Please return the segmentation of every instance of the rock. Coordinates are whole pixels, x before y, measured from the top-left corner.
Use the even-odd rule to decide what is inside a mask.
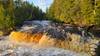
[[[13,50],[4,50],[6,51],[2,52],[1,56],[5,56],[10,55],[13,53]]]

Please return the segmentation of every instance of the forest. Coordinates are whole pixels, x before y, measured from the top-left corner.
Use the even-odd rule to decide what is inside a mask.
[[[38,6],[36,6],[34,2],[32,3],[28,1],[34,1],[32,0],[0,0],[0,56],[100,56],[100,0],[53,0],[53,2],[45,11],[47,12],[44,12],[44,10]],[[33,0],[36,1],[49,1],[45,3],[48,3],[50,1],[48,0]],[[47,6],[46,4],[44,5]]]
[[[8,32],[15,29],[17,25],[18,26],[22,25],[23,22],[29,20],[41,20],[45,17],[45,13],[41,11],[43,10],[39,9],[40,8],[33,5],[35,4],[30,4],[29,2],[21,0],[14,0],[16,1],[12,0],[0,0],[0,30],[4,32],[7,32],[8,30]]]
[[[10,31],[16,29],[16,25],[17,26],[23,25],[21,24],[25,21],[40,20],[50,20],[56,22],[64,23],[69,24],[81,26],[88,26],[92,24],[99,26],[100,26],[100,0],[54,0],[54,1],[50,7],[50,8],[47,9],[46,12],[44,12],[36,6],[34,6],[34,3],[32,3],[30,4],[29,2],[21,0],[1,0],[0,3],[0,30],[4,32]]]
[[[54,0],[53,4],[51,6],[47,12],[48,17],[49,15],[50,20],[51,18],[65,23],[74,24],[79,25],[77,24],[84,25],[88,25],[93,24],[100,25],[100,0]]]

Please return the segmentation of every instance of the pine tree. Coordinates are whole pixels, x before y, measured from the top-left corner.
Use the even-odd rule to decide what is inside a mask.
[[[8,5],[5,7],[5,5],[4,5],[5,1],[2,1],[0,2],[0,30],[3,31],[5,34],[8,34],[10,31],[13,30],[14,27],[14,16],[13,15],[15,15],[13,14],[13,10],[12,10],[11,2],[9,2],[10,0],[7,1],[6,2],[9,2]],[[6,9],[5,9],[6,8]]]
[[[100,0],[96,0],[95,3],[96,3],[95,7],[96,17],[94,18],[98,19],[96,21],[98,26],[100,26]]]
[[[3,28],[4,22],[3,23],[4,20],[4,9],[2,4],[0,2],[0,29],[1,31],[4,27]]]
[[[51,6],[48,11],[48,16],[50,16],[50,17],[55,19],[58,20],[62,21],[66,23],[69,23],[74,24],[72,23],[77,24],[86,25],[95,24],[95,17],[94,13],[95,9],[94,10],[95,5],[94,7],[94,1],[96,0],[54,0],[53,4]]]

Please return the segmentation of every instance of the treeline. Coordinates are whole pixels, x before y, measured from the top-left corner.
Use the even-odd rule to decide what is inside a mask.
[[[80,26],[85,25],[95,24],[100,26],[100,0],[54,0],[53,4],[51,6],[47,11],[47,15],[48,19],[52,19],[52,20],[56,21],[60,22],[58,21],[70,24],[82,25]]]
[[[40,20],[47,19],[55,21],[53,22],[58,22],[62,23],[60,22],[71,24],[75,24],[81,26],[94,24],[100,26],[100,0],[54,0],[54,1],[50,7],[51,8],[47,9],[46,13],[42,12],[41,8],[40,10],[39,7],[34,6],[34,4],[30,4],[29,2],[21,0],[0,0],[0,31],[7,32],[8,30],[8,32],[12,30],[16,29],[16,26],[20,26],[24,21],[31,20]]]
[[[33,5],[35,4],[30,4],[29,2],[21,0],[0,0],[0,31],[2,31],[8,33],[10,31],[15,29],[15,27],[20,25],[24,22],[22,21],[31,20],[37,20],[35,19],[41,20],[45,17],[45,13],[41,11],[43,10],[39,9],[40,8]]]

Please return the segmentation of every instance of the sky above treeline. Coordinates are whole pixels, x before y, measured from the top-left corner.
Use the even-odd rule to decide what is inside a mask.
[[[41,10],[42,8],[42,11],[46,12],[46,9],[49,8],[53,1],[54,0],[24,0],[34,4],[36,6],[38,6]]]

